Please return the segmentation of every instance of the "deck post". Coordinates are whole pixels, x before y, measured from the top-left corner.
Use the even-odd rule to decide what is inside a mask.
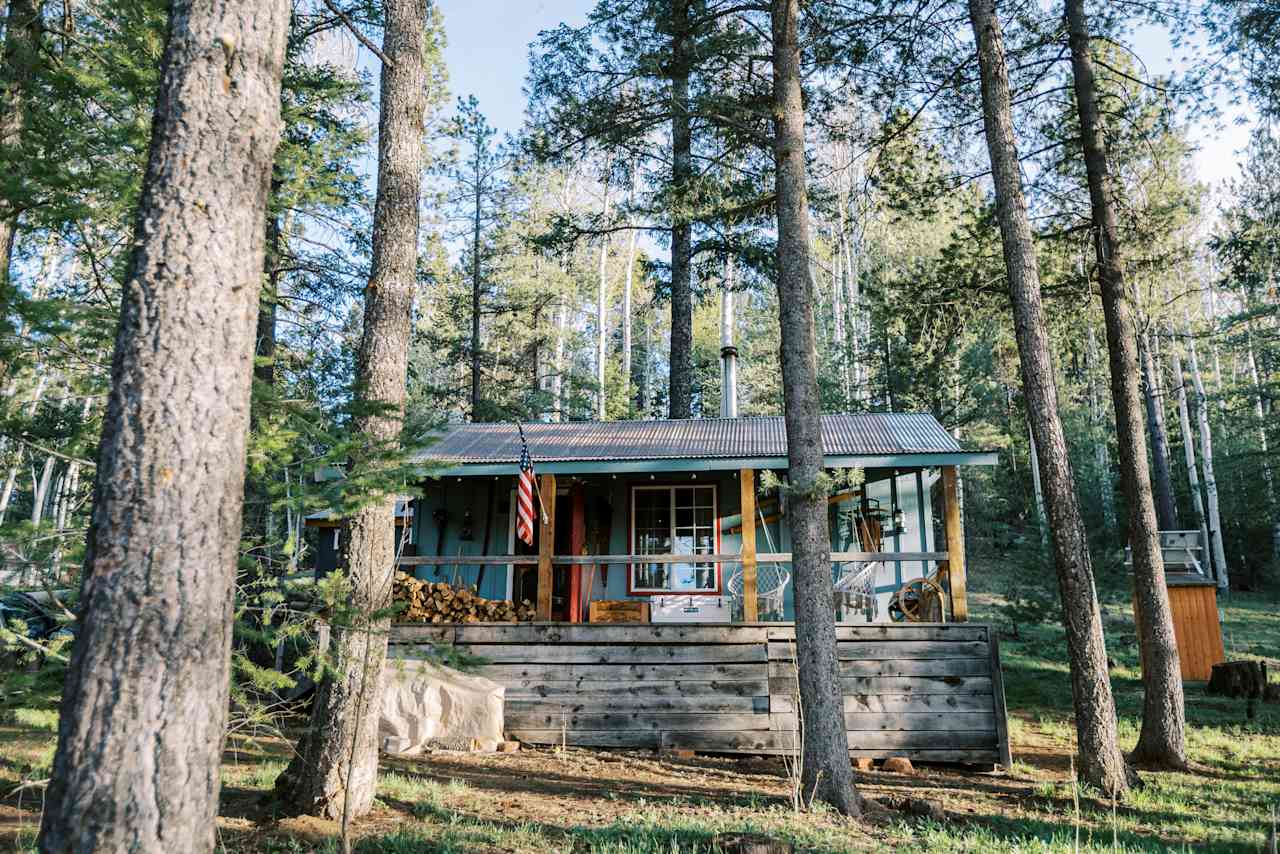
[[[539,489],[542,507],[545,508],[545,516],[541,517],[539,537],[538,578],[536,617],[537,621],[551,621],[553,583],[554,585],[552,558],[555,546],[556,478],[555,474],[542,474],[540,478]]]
[[[743,613],[743,622],[757,622],[759,618],[758,609],[758,576],[757,571],[755,481],[753,468],[743,468],[740,472],[740,503],[742,523],[741,546]]]
[[[580,482],[572,487],[571,552],[574,557],[587,554],[585,515],[585,489]],[[582,605],[582,579],[583,567],[579,565],[569,566],[569,607],[568,622],[577,623],[581,621]]]
[[[948,571],[953,621],[964,622],[968,619],[966,565],[962,522],[958,496],[958,473],[956,465],[946,465],[941,467],[943,492],[944,526],[948,556]]]

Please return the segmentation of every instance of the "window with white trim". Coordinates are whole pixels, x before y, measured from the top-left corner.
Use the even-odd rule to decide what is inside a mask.
[[[718,539],[716,505],[716,489],[714,485],[678,486],[645,486],[632,487],[632,554],[674,554],[683,555],[716,554]],[[716,563],[649,563],[632,565],[628,591],[634,594],[655,593],[719,593],[719,575]]]

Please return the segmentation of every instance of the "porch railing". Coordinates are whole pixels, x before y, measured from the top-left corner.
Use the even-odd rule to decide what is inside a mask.
[[[726,567],[743,565],[744,554],[652,554],[550,555],[542,559],[537,555],[423,555],[401,557],[399,566],[406,569],[422,566],[537,566],[546,558],[552,567],[652,564],[716,564]],[[902,551],[886,552],[834,551],[829,556],[837,583],[848,565],[863,566],[878,563],[888,566],[904,563],[947,565],[950,557],[947,551]],[[759,585],[752,588],[760,605],[756,619],[782,619],[784,592],[763,580],[768,574],[757,570]],[[872,586],[869,598],[864,585],[837,591],[837,605],[840,612],[875,612],[874,597],[883,591]],[[793,563],[793,552],[758,552],[753,563],[756,568],[776,567],[789,582],[789,572],[780,569]],[[734,590],[727,567],[723,571],[725,595],[734,603],[734,620],[745,619],[742,583],[740,578]],[[948,583],[946,593],[951,612],[955,615],[957,602],[955,586]],[[576,598],[571,592],[570,602]]]
[[[560,566],[646,563],[675,564],[684,563],[739,563],[744,557],[740,554],[704,554],[686,555],[666,554],[644,555],[609,554],[605,555],[552,555],[551,564]],[[540,559],[538,555],[512,555],[480,556],[457,555],[453,556],[404,556],[399,559],[399,566],[462,565],[468,566],[491,565],[537,565]],[[830,559],[834,563],[882,561],[887,562],[948,561],[948,552],[833,552]],[[790,552],[758,552],[755,557],[759,563],[791,563],[793,558]]]

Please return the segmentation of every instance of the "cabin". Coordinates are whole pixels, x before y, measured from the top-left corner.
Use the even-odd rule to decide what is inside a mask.
[[[411,520],[416,553],[400,557],[400,568],[422,579],[471,587],[487,598],[527,602],[536,607],[536,622],[517,624],[401,624],[392,630],[392,654],[412,657],[421,645],[447,643],[487,661],[478,672],[506,686],[508,735],[532,743],[764,753],[793,752],[800,736],[794,661],[794,604],[786,491],[787,441],[781,416],[692,420],[538,423],[523,426],[538,485],[536,538],[531,546],[517,538],[513,512],[522,439],[515,424],[459,424],[444,431],[423,457],[424,483]],[[969,622],[959,490],[960,467],[995,464],[995,453],[966,451],[929,414],[877,413],[823,416],[824,457],[832,482],[828,502],[840,665],[851,756],[905,755],[919,761],[1009,764],[996,632],[992,627]]]

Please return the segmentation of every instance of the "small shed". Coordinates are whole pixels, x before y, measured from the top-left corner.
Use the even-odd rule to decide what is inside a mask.
[[[1184,531],[1159,531],[1168,594],[1182,678],[1186,681],[1209,681],[1213,666],[1226,660],[1219,613],[1216,600],[1217,584],[1206,569],[1209,560],[1202,533],[1196,530]],[[1132,566],[1132,551],[1130,546],[1126,551],[1126,563]],[[1135,600],[1135,618],[1138,613]]]

